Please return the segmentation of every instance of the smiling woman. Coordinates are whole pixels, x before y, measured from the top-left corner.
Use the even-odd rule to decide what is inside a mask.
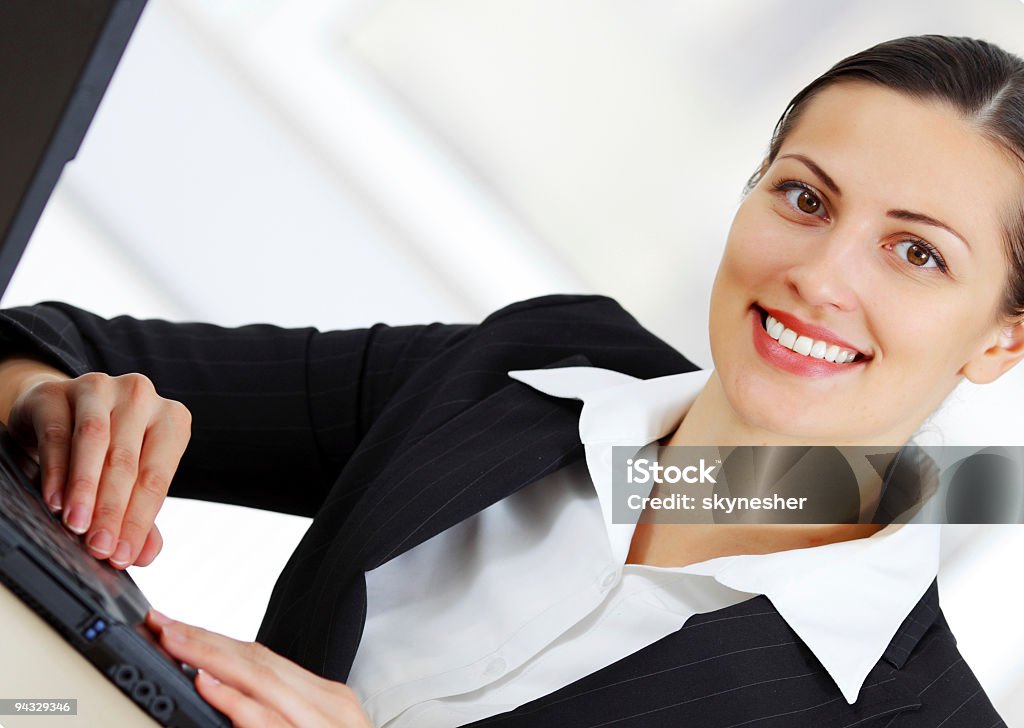
[[[991,382],[1024,357],[1024,332],[1019,324],[1024,302],[1024,78],[1019,60],[982,41],[931,36],[889,42],[840,62],[796,97],[778,125],[765,161],[749,183],[747,195],[734,220],[712,293],[710,333],[716,371],[673,442],[740,440],[782,443],[903,444],[964,377],[975,383]],[[704,410],[704,398],[717,416],[710,422],[695,414]]]
[[[10,354],[0,365],[0,416],[25,445],[38,448],[47,499],[99,557],[119,565],[150,561],[161,548],[151,524],[182,452],[169,494],[306,514],[314,520],[276,585],[256,647],[150,614],[149,623],[170,653],[202,669],[196,689],[238,725],[436,727],[830,726],[836,728],[998,728],[1002,721],[959,652],[937,601],[938,527],[876,523],[687,525],[612,521],[611,448],[652,445],[903,445],[962,378],[990,383],[1024,358],[1024,167],[1024,62],[981,40],[925,36],[890,41],[842,61],[797,96],[779,122],[767,155],[736,214],[711,295],[710,337],[715,370],[704,373],[604,295],[550,295],[508,305],[477,324],[439,324],[332,331],[101,318],[64,303],[0,311],[0,339]],[[811,489],[838,486],[815,474]]]

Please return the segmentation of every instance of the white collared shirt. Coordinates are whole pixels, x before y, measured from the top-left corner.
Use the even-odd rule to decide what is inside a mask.
[[[508,372],[510,376],[550,396],[583,399],[579,430],[586,457],[535,482],[367,573],[367,619],[348,682],[378,728],[439,728],[460,725],[504,712],[566,686],[680,629],[692,615],[722,609],[763,593],[820,661],[851,705],[855,701],[865,678],[938,571],[938,525],[890,525],[869,538],[761,555],[727,556],[673,569],[625,563],[636,524],[611,522],[611,447],[644,447],[674,430],[711,374],[705,370],[645,380],[593,366]]]

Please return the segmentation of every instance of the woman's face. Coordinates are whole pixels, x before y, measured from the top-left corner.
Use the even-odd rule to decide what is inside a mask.
[[[711,347],[717,374],[732,409],[747,426],[812,442],[900,444],[906,440],[964,376],[978,381],[991,374],[991,352],[1001,339],[998,306],[1008,273],[1004,255],[1003,228],[1014,199],[1020,199],[1023,178],[1016,163],[943,104],[920,101],[873,84],[846,81],[826,88],[807,104],[772,165],[742,203],[732,226],[711,296]],[[830,362],[837,349],[858,352],[852,363]],[[762,322],[766,309],[780,322],[765,331]]]

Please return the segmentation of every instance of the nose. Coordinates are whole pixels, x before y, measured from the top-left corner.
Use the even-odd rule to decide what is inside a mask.
[[[858,307],[858,298],[855,288],[855,282],[864,265],[865,232],[852,226],[842,230],[838,225],[814,237],[802,248],[799,260],[787,269],[786,283],[796,294],[811,306],[842,311],[852,311]]]

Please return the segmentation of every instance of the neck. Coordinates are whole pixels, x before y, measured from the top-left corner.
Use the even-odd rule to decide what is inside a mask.
[[[877,524],[816,524],[794,525],[766,524],[663,524],[639,523],[634,533],[626,563],[668,567],[680,567],[718,557],[746,554],[764,554],[800,548],[805,548],[868,537],[885,527]]]
[[[745,554],[762,554],[798,548],[805,548],[871,536],[885,526],[877,524],[666,524],[644,523],[642,518],[635,532],[627,562],[669,566],[680,566],[722,556]],[[661,441],[668,446],[685,445],[737,446],[759,445],[802,445],[823,444],[755,427],[741,420],[728,402],[716,371],[712,373],[674,433]]]

